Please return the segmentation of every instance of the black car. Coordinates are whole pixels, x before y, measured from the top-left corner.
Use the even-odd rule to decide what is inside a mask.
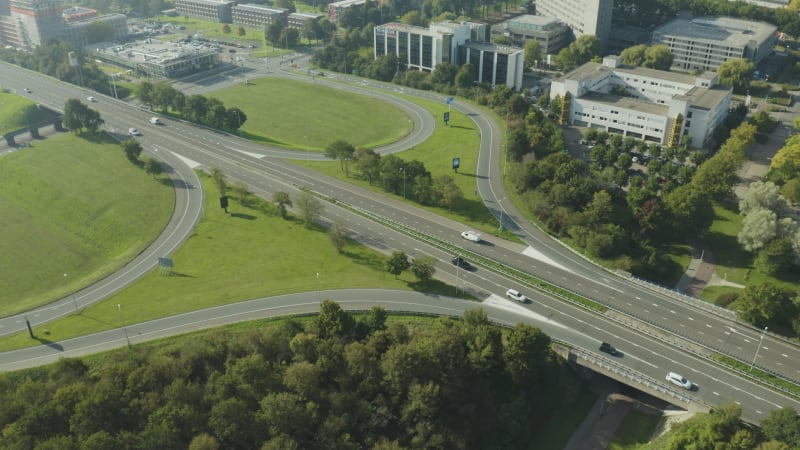
[[[599,348],[599,351],[607,353],[613,356],[617,356],[619,353],[615,347],[610,344],[606,342],[602,342]]]
[[[460,256],[456,256],[451,259],[452,264],[467,270],[471,269],[471,264]]]

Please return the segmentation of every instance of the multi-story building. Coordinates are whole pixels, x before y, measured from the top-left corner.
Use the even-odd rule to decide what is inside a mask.
[[[70,22],[66,24],[63,37],[77,47],[82,47],[93,43],[107,41],[115,41],[120,42],[125,40],[128,34],[127,23],[127,17],[122,14],[110,14],[102,16],[84,20]],[[96,27],[94,34],[91,30],[98,23],[103,23],[109,25],[106,27]],[[106,30],[110,31],[110,34],[106,34]]]
[[[283,8],[277,8],[256,4],[241,4],[232,7],[232,20],[233,24],[252,28],[262,28],[276,23],[285,24],[287,23],[288,10]]]
[[[13,43],[5,44],[28,48],[37,47],[50,38],[60,38],[63,34],[65,22],[62,16],[63,9],[61,0],[10,0],[9,5],[10,18],[14,25],[14,32],[15,36],[10,39]]]
[[[517,90],[521,89],[523,53],[521,49],[478,42],[472,42],[470,39],[475,29],[470,23],[442,22],[432,24],[426,28],[397,23],[389,23],[374,27],[374,58],[393,53],[407,69],[432,72],[439,63],[447,62],[459,65],[472,62],[477,72],[479,81],[493,84],[507,84]]]
[[[98,17],[99,14],[97,10],[93,9],[76,6],[64,10],[62,14],[64,21],[68,23],[78,21],[82,21]]]
[[[524,52],[521,48],[477,42],[468,42],[460,47],[460,60],[465,64],[471,64],[476,70],[478,77],[478,83],[490,83],[493,87],[499,84],[504,84],[518,91],[522,88],[524,65]]]
[[[175,0],[175,7],[176,13],[181,16],[201,19],[213,22],[226,23],[232,23],[232,8],[237,2],[230,0]]]
[[[531,15],[521,15],[491,26],[491,32],[492,38],[499,36],[511,38],[512,45],[522,47],[529,41],[534,40],[539,42],[542,54],[554,54],[571,42],[572,36],[570,29],[562,22],[554,18]]]
[[[536,14],[541,16],[554,18],[566,24],[571,30],[574,38],[586,35],[594,35],[599,38],[602,48],[606,46],[610,35],[613,9],[613,0],[536,0]]]
[[[288,15],[288,27],[298,30],[302,31],[307,23],[312,22],[318,21],[326,15],[314,13],[292,13]]]
[[[136,73],[155,77],[178,77],[210,69],[219,65],[219,51],[209,48],[204,49],[186,46],[170,42],[164,42],[152,39],[148,39],[144,41],[111,46],[106,48],[95,48],[91,57],[135,71]]]
[[[338,19],[345,10],[351,7],[365,4],[367,0],[342,0],[328,4],[328,13],[327,17],[330,22],[335,23],[339,20]]]
[[[716,71],[720,65],[730,59],[745,59],[756,64],[770,54],[777,40],[777,27],[766,23],[723,17],[707,17],[690,19],[676,19],[655,29],[652,38],[653,44],[663,44],[669,47],[673,56],[672,69],[691,72]]]
[[[687,74],[621,65],[617,56],[604,57],[603,64],[590,62],[551,82],[550,95],[551,100],[559,99],[562,103],[561,122],[579,126],[592,127],[609,132],[670,146],[676,146],[688,136],[694,146],[701,146],[709,141],[715,129],[722,123],[728,112],[731,98],[731,89],[716,85],[717,75],[711,71],[696,77]]]

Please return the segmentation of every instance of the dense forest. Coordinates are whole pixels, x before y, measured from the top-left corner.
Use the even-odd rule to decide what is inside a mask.
[[[489,323],[483,310],[467,311],[462,319],[440,318],[425,325],[386,324],[387,313],[378,307],[356,318],[328,300],[317,317],[301,322],[289,319],[275,325],[241,331],[212,331],[154,345],[142,345],[86,360],[64,359],[51,366],[0,375],[0,448],[11,449],[289,449],[529,448],[553,412],[579,394],[583,386],[551,351],[551,339],[536,328],[521,324],[505,332]]]

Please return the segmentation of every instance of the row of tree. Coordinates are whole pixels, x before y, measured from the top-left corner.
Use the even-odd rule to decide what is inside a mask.
[[[387,313],[378,307],[358,317],[343,311],[336,303],[324,301],[319,316],[303,322],[287,320],[273,326],[254,327],[244,331],[214,331],[158,344],[136,346],[90,360],[64,359],[51,366],[0,375],[0,428],[0,446],[5,449],[219,449],[278,449],[529,448],[553,412],[569,402],[582,389],[550,350],[550,338],[534,327],[519,324],[505,334],[491,324],[482,310],[467,311],[462,319],[439,318],[430,326],[415,326],[413,331],[400,323],[387,324]]]
[[[326,148],[326,156],[340,160],[342,171],[349,175],[349,165],[351,160],[359,172],[359,176],[371,184],[380,184],[386,192],[412,199],[424,205],[433,205],[451,209],[456,208],[458,204],[463,198],[463,193],[451,175],[444,174],[434,177],[425,167],[424,163],[417,160],[406,161],[394,155],[381,156],[371,148],[356,148],[351,144],[342,140],[336,140]]]
[[[226,108],[221,101],[213,97],[209,98],[199,94],[187,96],[165,82],[155,84],[148,81],[143,81],[139,84],[136,94],[138,99],[152,108],[159,109],[165,113],[173,114],[192,122],[205,125],[214,128],[234,132],[240,129],[247,120],[247,115],[238,107]]]

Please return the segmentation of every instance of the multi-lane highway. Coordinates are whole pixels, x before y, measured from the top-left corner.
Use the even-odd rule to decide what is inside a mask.
[[[502,211],[504,225],[532,245],[526,246],[491,238],[484,244],[463,243],[458,236],[464,225],[390,198],[376,198],[374,193],[293,165],[283,159],[298,155],[286,149],[271,149],[178,121],[168,121],[161,127],[146,124],[151,113],[109,98],[101,98],[95,105],[111,130],[125,130],[133,125],[143,131],[142,145],[178,167],[177,157],[190,166],[220,167],[229,178],[246,182],[257,194],[268,195],[277,190],[296,192],[298,187],[307,187],[443,240],[449,240],[472,251],[571,289],[613,308],[606,316],[599,316],[522,288],[535,302],[518,312],[533,311],[577,332],[584,336],[576,341],[572,337],[568,342],[593,350],[600,340],[610,340],[626,354],[621,360],[631,368],[660,381],[668,370],[681,372],[702,387],[694,395],[711,405],[730,400],[742,402],[747,420],[758,421],[765,412],[781,406],[798,406],[798,402],[732,375],[700,358],[686,353],[682,348],[690,348],[697,353],[707,355],[719,351],[746,361],[753,358],[759,345],[760,332],[730,319],[726,314],[711,313],[690,302],[652,291],[601,269],[574,254],[529,224],[510,202],[504,200],[499,153],[501,138],[499,125],[468,105],[456,104],[454,109],[471,116],[480,130],[482,139],[477,172],[477,188],[489,207],[500,217]],[[429,254],[446,261],[449,255],[332,204],[326,206],[326,219],[340,221],[366,242],[381,249],[399,248],[416,255]],[[83,98],[90,93],[11,66],[0,65],[0,78],[11,81],[11,89],[31,88],[30,98],[59,110],[67,97]],[[798,348],[767,335],[760,349],[757,364],[792,379],[798,379]],[[458,273],[448,264],[441,264],[438,270],[450,273],[457,286],[463,286],[484,297],[502,293],[511,284],[520,287],[516,282],[482,269],[468,274]],[[353,92],[361,92],[398,102],[397,98],[373,91],[386,88],[383,84],[340,77],[335,83],[318,76],[314,82]],[[22,319],[13,317],[0,322],[0,332],[24,330]],[[20,352],[0,355],[0,367],[12,367]],[[423,124],[416,124],[409,140],[425,138]],[[435,122],[427,113],[417,110],[420,120],[433,126]],[[443,100],[439,95],[405,90],[408,94]],[[40,347],[38,351],[60,351],[57,347]],[[307,158],[320,158],[316,155],[303,154]]]

